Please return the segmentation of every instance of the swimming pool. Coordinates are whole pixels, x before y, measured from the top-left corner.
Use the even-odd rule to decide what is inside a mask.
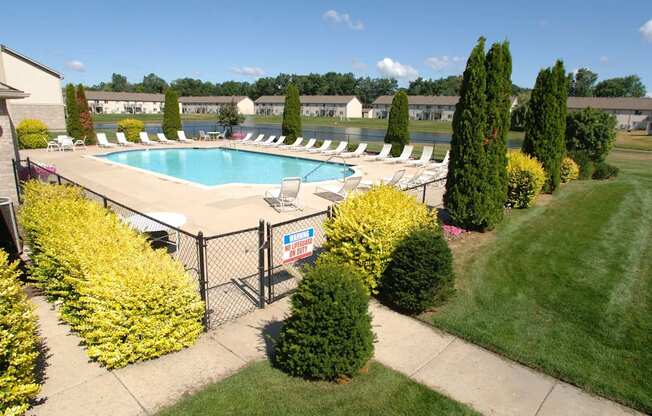
[[[302,177],[307,182],[316,182],[337,179],[352,175],[354,171],[347,165],[340,163],[324,162],[296,157],[254,152],[234,149],[214,148],[174,148],[170,149],[150,149],[114,152],[96,156],[108,161],[168,176],[206,186],[213,186],[229,184],[279,184],[284,177]]]

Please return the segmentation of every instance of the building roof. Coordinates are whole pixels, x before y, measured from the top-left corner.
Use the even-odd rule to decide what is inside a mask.
[[[10,55],[27,63],[37,67],[50,74],[60,79],[63,79],[63,77],[60,73],[55,70],[28,57],[10,48],[5,45],[0,44],[0,52],[4,52]]]
[[[211,104],[223,104],[232,102],[238,103],[244,100],[249,98],[245,96],[185,96],[179,98],[179,101],[183,103]]]
[[[439,96],[431,95],[433,96],[413,95],[408,95],[408,101],[409,105],[456,105],[459,99],[459,96]],[[374,105],[391,105],[394,96],[388,95],[380,96],[371,104]]]
[[[302,104],[347,104],[352,100],[357,98],[356,96],[348,95],[349,96],[341,95],[303,95],[299,97]],[[286,97],[282,95],[265,95],[267,96],[262,96],[255,100],[255,104],[275,104],[284,103]]]
[[[589,107],[597,109],[610,110],[633,110],[652,111],[652,98],[617,97],[569,97],[567,103],[568,109],[580,109]]]
[[[8,85],[4,83],[0,82],[0,98],[6,99],[9,98],[25,98],[31,95]]]
[[[86,96],[87,100],[95,100],[118,101],[129,101],[152,102],[163,102],[165,98],[164,94],[148,93],[123,92],[101,91],[94,91],[86,90]]]

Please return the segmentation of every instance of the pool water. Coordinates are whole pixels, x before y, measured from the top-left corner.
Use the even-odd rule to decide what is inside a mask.
[[[284,177],[300,177],[306,182],[316,182],[343,178],[354,173],[349,166],[341,163],[323,162],[295,157],[269,154],[232,149],[214,148],[205,149],[191,148],[181,149],[154,149],[114,152],[97,156],[109,161],[169,176],[207,186],[214,186],[234,183],[243,184],[279,184]]]

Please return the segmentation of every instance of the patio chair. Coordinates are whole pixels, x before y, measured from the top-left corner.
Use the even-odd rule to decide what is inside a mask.
[[[285,140],[286,136],[280,136],[280,137],[276,142],[272,142],[271,144],[264,146],[271,147],[277,147],[281,145],[282,145]]]
[[[361,157],[364,153],[367,147],[367,143],[359,143],[357,147],[354,151],[350,152],[344,152],[340,154],[341,157],[346,158],[354,158]]]
[[[412,153],[413,149],[413,145],[406,145],[401,153],[398,157],[389,157],[384,160],[385,162],[392,163],[400,163],[408,161]]]
[[[131,146],[134,144],[127,140],[125,135],[124,132],[116,132],[116,138],[119,146]]]
[[[316,143],[316,139],[314,138],[310,138],[307,143],[303,146],[300,145],[295,147],[293,146],[289,148],[289,150],[298,151],[308,151],[313,148],[314,144]]]
[[[326,151],[330,146],[332,142],[331,140],[324,140],[321,146],[317,148],[309,149],[308,152],[311,153],[320,153]]]
[[[392,146],[391,144],[384,144],[379,154],[375,155],[370,155],[365,158],[368,160],[372,160],[370,161],[379,160],[383,160],[387,158],[391,150]]]
[[[422,166],[427,164],[430,160],[432,156],[433,150],[433,146],[424,146],[420,157],[418,160],[408,160],[403,163],[405,163],[409,165],[416,166]]]
[[[151,146],[156,145],[156,143],[150,140],[148,134],[148,133],[143,131],[139,133],[139,137],[140,141],[143,145],[147,145]]]
[[[242,144],[250,145],[254,145],[261,142],[263,140],[264,136],[264,134],[259,134],[255,140],[250,140],[242,142]]]
[[[160,142],[164,144],[173,144],[176,142],[166,138],[164,133],[157,133],[156,135],[159,141]]]
[[[384,178],[377,182],[375,182],[368,180],[364,180],[360,182],[360,188],[369,188],[375,185],[379,185],[398,186],[400,182],[403,178],[406,172],[406,169],[401,169],[394,172],[393,176]]]
[[[107,148],[116,147],[116,144],[108,142],[108,141],[107,137],[105,133],[97,133],[96,135],[98,148],[99,147],[103,147]]]
[[[269,136],[268,139],[257,143],[254,143],[255,146],[266,146],[272,143],[276,138],[275,134],[271,136]]]
[[[317,186],[315,191],[316,195],[320,193],[320,191],[337,195],[338,196],[343,199],[352,193],[356,191],[360,183],[362,178],[359,176],[349,176],[342,183],[332,184],[326,184]]]
[[[300,146],[301,142],[303,141],[303,137],[297,137],[295,141],[291,144],[282,144],[278,147],[285,149],[292,148]]]
[[[428,172],[426,167],[420,167],[415,171],[413,175],[409,176],[405,176],[401,179],[400,179],[398,183],[400,187],[405,188],[419,185],[430,180],[428,179],[431,175]]]
[[[199,140],[209,140],[211,139],[209,135],[203,130],[199,130],[198,132],[199,136]]]
[[[61,135],[57,137],[57,141],[59,145],[59,150],[64,151],[67,149],[74,151],[75,147],[73,139],[64,135]]]
[[[177,132],[177,136],[179,141],[185,143],[191,143],[195,141],[191,139],[188,139],[184,132],[186,131],[180,130],[178,131]]]
[[[299,194],[302,181],[300,177],[288,177],[282,179],[281,186],[267,190],[265,194],[265,200],[275,209],[279,212],[298,209],[298,210],[302,210],[299,200]]]
[[[346,150],[348,143],[344,141],[340,141],[340,142],[336,148],[332,150],[323,151],[322,154],[327,155],[338,155],[342,153]]]

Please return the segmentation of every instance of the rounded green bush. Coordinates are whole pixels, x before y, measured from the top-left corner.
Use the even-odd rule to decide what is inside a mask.
[[[592,174],[592,178],[598,180],[609,179],[617,176],[619,172],[619,168],[615,166],[609,164],[605,162],[600,162],[595,164],[595,169]]]
[[[546,180],[546,174],[542,164],[535,158],[522,152],[516,151],[510,151],[508,154],[508,164],[507,168],[508,176],[508,204],[514,208],[526,208],[530,207],[543,188]]]
[[[308,268],[291,300],[291,316],[286,320],[278,338],[275,351],[275,362],[278,367],[289,374],[310,379],[335,380],[344,377],[351,377],[363,367],[373,355],[373,334],[371,328],[371,318],[368,312],[368,295],[358,271],[353,266],[327,261],[319,261],[314,268]]]
[[[16,129],[18,138],[19,147],[22,149],[46,148],[49,138],[49,134],[47,126],[42,121],[35,119],[25,119],[19,123]]]
[[[571,154],[572,159],[578,164],[579,172],[578,179],[582,180],[586,180],[591,179],[595,170],[595,163],[591,159],[587,153],[580,151],[576,151]]]
[[[451,293],[454,275],[452,262],[453,258],[447,243],[439,231],[432,229],[422,229],[414,232],[407,236],[397,247],[381,281],[380,292],[381,298],[392,306],[401,311],[414,314],[422,312],[438,303]]]
[[[134,119],[123,119],[117,122],[117,130],[124,133],[128,141],[133,142],[139,142],[139,133],[144,130],[144,122],[140,120]]]

